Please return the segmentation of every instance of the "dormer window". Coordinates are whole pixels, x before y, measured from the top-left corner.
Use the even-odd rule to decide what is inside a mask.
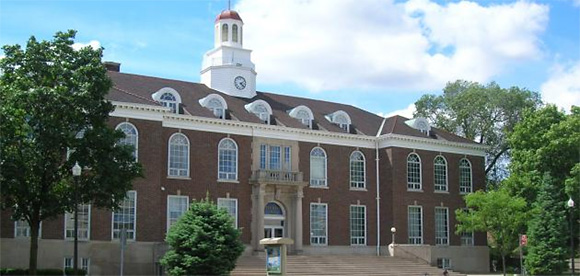
[[[262,100],[257,100],[249,104],[245,105],[246,110],[251,113],[255,114],[264,124],[270,124],[270,118],[272,114],[272,110],[269,104],[266,102]]]
[[[428,121],[426,118],[418,117],[420,118],[416,118],[409,120],[405,121],[405,123],[409,126],[422,132],[423,133],[428,136],[431,129]]]
[[[178,92],[174,89],[167,87],[165,87],[156,92],[152,95],[153,100],[154,100],[161,103],[162,105],[171,109],[172,113],[179,113],[179,105],[181,102],[181,98]]]
[[[289,111],[289,115],[294,118],[298,120],[304,125],[311,129],[312,129],[313,114],[311,110],[307,107],[303,105],[301,105],[296,107]]]
[[[335,124],[345,131],[345,132],[350,133],[350,129],[351,121],[350,116],[345,112],[341,110],[339,110],[335,112],[326,116],[327,119],[331,122]]]
[[[217,94],[211,94],[199,100],[200,104],[211,111],[214,115],[216,117],[220,119],[226,119],[225,112],[227,109],[227,103],[226,103],[224,98]]]

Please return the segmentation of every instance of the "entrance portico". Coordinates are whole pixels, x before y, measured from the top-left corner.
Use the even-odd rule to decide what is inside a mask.
[[[263,246],[258,243],[262,238],[279,237],[284,237],[294,239],[294,245],[288,248],[291,253],[298,254],[302,252],[302,208],[303,188],[308,184],[302,180],[302,173],[296,172],[286,172],[262,170],[258,170],[253,173],[250,183],[253,185],[252,190],[252,249],[259,252],[263,251]]]

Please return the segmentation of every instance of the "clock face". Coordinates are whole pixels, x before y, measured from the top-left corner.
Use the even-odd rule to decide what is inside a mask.
[[[237,76],[234,80],[234,84],[237,89],[239,90],[243,90],[246,86],[246,82],[245,78],[241,76]]]

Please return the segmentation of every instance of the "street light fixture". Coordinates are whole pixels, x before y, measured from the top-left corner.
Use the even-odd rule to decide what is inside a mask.
[[[394,227],[391,228],[392,236],[392,244],[395,244],[395,238],[396,228]]]
[[[81,174],[82,169],[77,162],[76,162],[72,169],[72,172],[74,180],[74,236],[74,252],[73,267],[74,275],[77,275],[78,267],[78,191],[77,193],[78,187],[78,178]]]
[[[570,258],[571,266],[571,275],[573,276],[575,273],[574,253],[574,243],[573,224],[573,216],[574,202],[571,197],[570,198],[567,203],[567,207],[569,208],[570,230],[570,240],[571,254]]]

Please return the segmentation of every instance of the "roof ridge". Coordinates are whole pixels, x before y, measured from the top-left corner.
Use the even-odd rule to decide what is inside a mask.
[[[119,86],[114,85],[113,88],[119,91],[135,97],[140,99],[154,103],[158,105],[159,105],[159,102],[146,98],[130,92],[118,87]]]
[[[399,116],[393,116],[395,117],[394,119],[395,121],[392,126],[390,133],[394,133],[395,125],[396,127],[397,121]]]

